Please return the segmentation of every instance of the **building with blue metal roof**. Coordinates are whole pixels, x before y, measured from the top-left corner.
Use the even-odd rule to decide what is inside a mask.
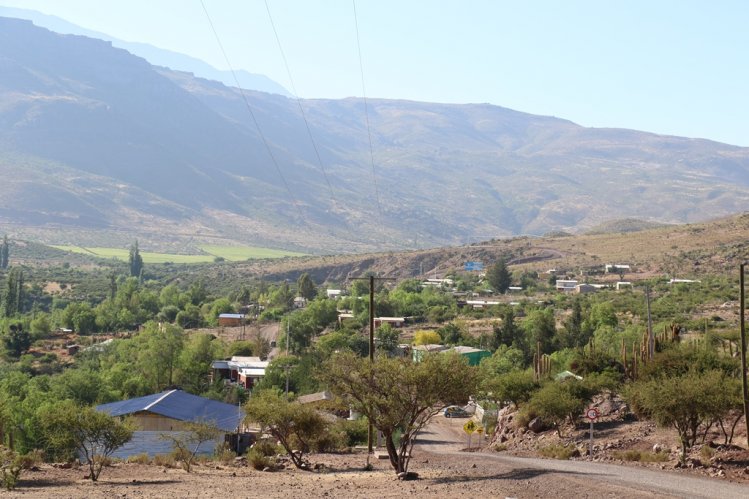
[[[226,434],[239,432],[244,414],[240,407],[194,395],[175,389],[151,395],[97,406],[96,409],[112,416],[128,416],[133,418],[137,428],[132,440],[114,453],[113,457],[125,458],[131,455],[146,453],[151,456],[171,452],[171,442],[163,436],[172,432],[184,431],[183,423],[190,422],[210,424],[224,433],[214,442],[208,442],[201,449],[201,453],[211,453],[216,445],[224,441]]]

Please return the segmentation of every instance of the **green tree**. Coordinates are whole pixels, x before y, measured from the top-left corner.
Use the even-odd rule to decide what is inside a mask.
[[[325,362],[320,373],[321,380],[328,385],[331,391],[342,398],[352,408],[367,417],[371,424],[383,434],[390,462],[396,473],[407,473],[414,443],[419,432],[446,406],[466,403],[468,395],[476,392],[476,369],[468,366],[466,360],[458,355],[450,354],[427,355],[420,363],[415,364],[409,359],[378,356],[373,362],[365,358],[361,358],[350,352],[342,352],[335,355]],[[400,431],[400,440],[397,444],[396,435]]]
[[[320,414],[311,407],[303,405],[297,402],[290,402],[276,390],[262,390],[255,393],[245,406],[247,417],[250,421],[260,423],[262,427],[276,439],[287,452],[292,462],[298,469],[311,470],[304,456],[312,447],[327,431],[328,423]]]
[[[0,246],[0,269],[7,269],[9,265],[9,246],[7,234],[3,238],[2,244]]]
[[[47,408],[40,420],[45,425],[43,429],[46,439],[53,448],[81,452],[89,468],[89,476],[93,483],[97,481],[107,459],[115,450],[131,440],[133,432],[133,423],[127,420],[123,421],[89,407],[79,407],[69,402],[64,402]]]
[[[550,354],[553,350],[553,344],[556,331],[556,327],[553,309],[549,308],[542,310],[535,310],[529,314],[523,325],[530,342],[529,349],[535,353],[536,345],[540,344],[542,353]]]
[[[148,381],[153,391],[159,391],[173,385],[180,355],[184,344],[184,333],[181,328],[168,324],[158,324],[154,322],[149,322],[136,338],[136,342],[138,350],[136,366]]]
[[[375,333],[375,337],[376,351],[382,352],[388,355],[393,355],[397,351],[399,343],[400,333],[389,324],[384,324],[378,328]]]
[[[688,451],[696,442],[700,434],[701,427],[706,431],[713,421],[724,416],[728,406],[723,400],[732,394],[724,392],[725,380],[725,373],[717,370],[712,370],[704,373],[692,371],[679,376],[652,378],[646,381],[639,381],[629,386],[624,395],[636,414],[654,419],[658,425],[673,428],[677,431],[681,444],[680,461],[684,463]]]
[[[574,424],[578,415],[584,410],[587,401],[575,393],[570,385],[574,385],[577,381],[572,380],[562,383],[554,381],[548,382],[533,394],[525,407],[528,412],[538,417],[546,423],[555,428],[559,436],[562,437],[562,425],[568,420]]]
[[[512,308],[506,308],[503,314],[501,325],[495,325],[493,329],[492,345],[495,350],[502,345],[511,346],[515,346],[518,348],[523,349],[524,343],[523,331],[516,325],[514,320],[515,318]]]
[[[493,401],[500,407],[512,402],[517,408],[523,403],[528,401],[539,387],[531,371],[514,370],[498,375],[492,376],[485,378],[482,384],[482,388],[488,398]]]
[[[317,293],[316,285],[308,273],[304,272],[298,279],[297,284],[299,295],[309,301],[310,300],[314,299]]]
[[[30,348],[31,344],[31,338],[29,333],[23,329],[23,324],[19,322],[20,323],[11,323],[8,327],[8,331],[2,336],[2,340],[5,352],[9,357],[18,358]]]
[[[504,259],[501,259],[488,269],[486,276],[487,280],[495,292],[500,293],[505,293],[509,288],[511,284],[511,276]]]
[[[131,278],[132,277],[140,278],[143,267],[143,261],[139,251],[138,241],[136,240],[130,249],[129,253],[128,264]]]
[[[593,334],[593,330],[587,324],[583,316],[582,305],[580,299],[574,299],[571,315],[564,321],[563,327],[558,336],[558,343],[561,348],[577,348],[586,345],[589,341]]]

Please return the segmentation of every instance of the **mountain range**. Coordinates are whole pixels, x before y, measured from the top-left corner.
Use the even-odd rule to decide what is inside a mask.
[[[488,104],[444,104],[380,99],[298,100],[280,94],[240,89],[147,61],[112,42],[85,36],[59,34],[20,19],[0,18],[0,203],[0,230],[59,244],[117,245],[136,237],[154,245],[210,240],[279,247],[314,252],[339,252],[441,246],[511,235],[584,230],[613,219],[633,217],[660,223],[692,222],[743,211],[749,206],[749,149],[698,139],[665,136],[631,130],[586,128],[559,118],[532,115]]]

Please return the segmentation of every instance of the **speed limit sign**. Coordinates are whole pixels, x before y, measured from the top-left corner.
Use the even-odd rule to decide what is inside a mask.
[[[593,407],[586,410],[585,417],[592,421],[597,419],[600,415],[598,408]]]

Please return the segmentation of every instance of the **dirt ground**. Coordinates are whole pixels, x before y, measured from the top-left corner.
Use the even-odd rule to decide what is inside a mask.
[[[289,468],[274,472],[257,471],[245,465],[225,464],[211,462],[198,466],[189,474],[181,469],[149,465],[118,463],[104,469],[99,482],[95,484],[84,478],[88,468],[63,469],[46,464],[24,474],[18,489],[4,497],[60,498],[206,498],[231,496],[239,498],[274,497],[419,497],[446,497],[470,494],[491,497],[529,498],[534,497],[576,498],[621,497],[672,497],[677,495],[659,494],[645,488],[604,478],[602,474],[554,470],[554,460],[543,461],[542,466],[490,459],[497,456],[510,454],[531,456],[536,453],[517,444],[514,451],[497,452],[488,449],[488,439],[481,439],[482,450],[474,452],[460,452],[466,445],[461,429],[466,419],[446,419],[439,416],[423,434],[414,452],[410,470],[419,473],[419,480],[399,482],[386,459],[373,459],[374,471],[363,471],[367,456],[363,451],[343,454],[310,455],[310,463],[322,465],[317,471],[301,471]],[[615,461],[611,456],[615,446],[636,448],[649,447],[653,441],[666,445],[672,443],[670,432],[644,424],[600,426],[596,461],[624,464],[639,477],[638,467],[669,471],[669,479],[681,480],[685,477],[708,478],[707,485],[738,481],[749,485],[749,476],[742,472],[749,463],[749,453],[742,451],[735,455],[735,466],[727,464],[728,454],[722,453],[724,468],[695,466],[684,469],[674,469],[675,460],[662,463],[643,464]],[[552,431],[536,436],[536,445],[541,446],[559,441]],[[571,437],[582,439],[584,431]],[[478,447],[479,439],[473,438],[473,445]],[[725,471],[721,477],[716,471]],[[579,461],[590,459],[580,456]]]

